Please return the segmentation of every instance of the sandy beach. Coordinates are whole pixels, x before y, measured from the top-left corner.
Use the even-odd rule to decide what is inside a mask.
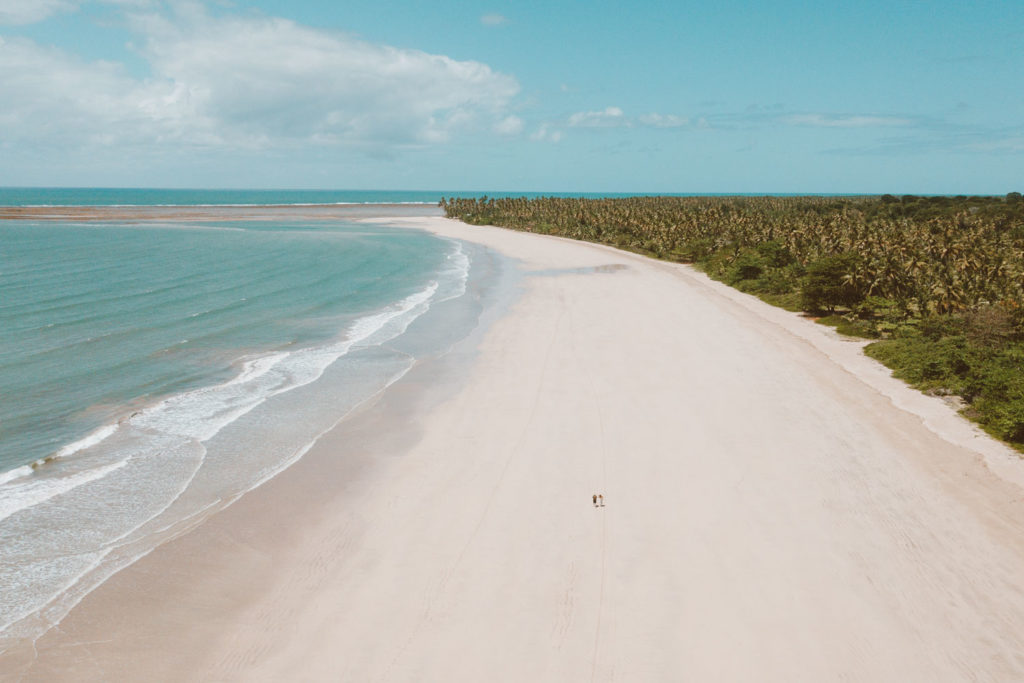
[[[483,245],[516,263],[515,295],[497,297],[480,330],[442,359],[418,367],[362,411],[337,425],[293,466],[190,532],[165,544],[94,591],[31,649],[0,656],[0,679],[23,681],[1005,681],[1024,680],[1024,460],[959,417],[946,402],[912,391],[860,352],[862,343],[723,286],[684,266],[658,262],[600,246],[428,217],[402,217],[385,221]]]

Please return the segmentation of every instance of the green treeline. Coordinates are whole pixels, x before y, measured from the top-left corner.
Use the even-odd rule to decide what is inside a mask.
[[[1002,197],[644,197],[599,200],[572,198],[442,199],[446,214],[472,224],[493,225],[602,243],[661,259],[693,264],[718,279],[776,305],[817,314],[844,333],[878,339],[865,352],[894,369],[894,374],[924,391],[961,396],[967,405],[963,412],[993,434],[1024,450],[1024,201],[1018,192]]]

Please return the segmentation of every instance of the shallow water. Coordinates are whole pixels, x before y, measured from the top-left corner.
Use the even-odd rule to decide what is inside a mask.
[[[249,222],[173,224],[91,224],[0,222],[0,493],[0,643],[36,635],[61,618],[78,600],[112,573],[285,468],[348,411],[402,376],[422,356],[436,354],[472,327],[479,312],[465,295],[473,253],[470,247],[415,231],[339,222]],[[445,334],[426,321],[443,310]]]

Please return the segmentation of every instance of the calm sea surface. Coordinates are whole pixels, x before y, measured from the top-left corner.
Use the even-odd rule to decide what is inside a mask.
[[[153,547],[287,467],[346,412],[403,375],[431,344],[412,342],[410,325],[429,327],[430,316],[463,302],[474,255],[469,247],[420,232],[333,221],[116,224],[0,221],[0,587],[0,646],[36,635],[55,623],[94,586]],[[217,196],[247,204],[251,194]],[[409,193],[386,201],[416,201]]]
[[[455,193],[428,191],[318,190],[219,190],[197,189],[83,188],[22,188],[0,187],[0,206],[194,206],[215,205],[244,206],[288,204],[292,205],[315,204],[374,204],[407,203],[436,204],[442,196],[450,196]]]

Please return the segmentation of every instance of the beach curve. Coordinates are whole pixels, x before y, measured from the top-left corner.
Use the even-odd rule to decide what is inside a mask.
[[[39,657],[11,665],[26,680],[220,680],[536,680],[1015,680],[1024,676],[1024,465],[1008,450],[975,430],[941,402],[912,392],[831,332],[708,280],[692,270],[593,245],[429,217],[388,221],[483,245],[517,261],[524,275],[519,296],[470,348],[393,386],[374,407],[325,437],[297,464],[187,535],[168,543],[99,588],[37,645]],[[450,389],[429,403],[422,399],[436,383]]]

